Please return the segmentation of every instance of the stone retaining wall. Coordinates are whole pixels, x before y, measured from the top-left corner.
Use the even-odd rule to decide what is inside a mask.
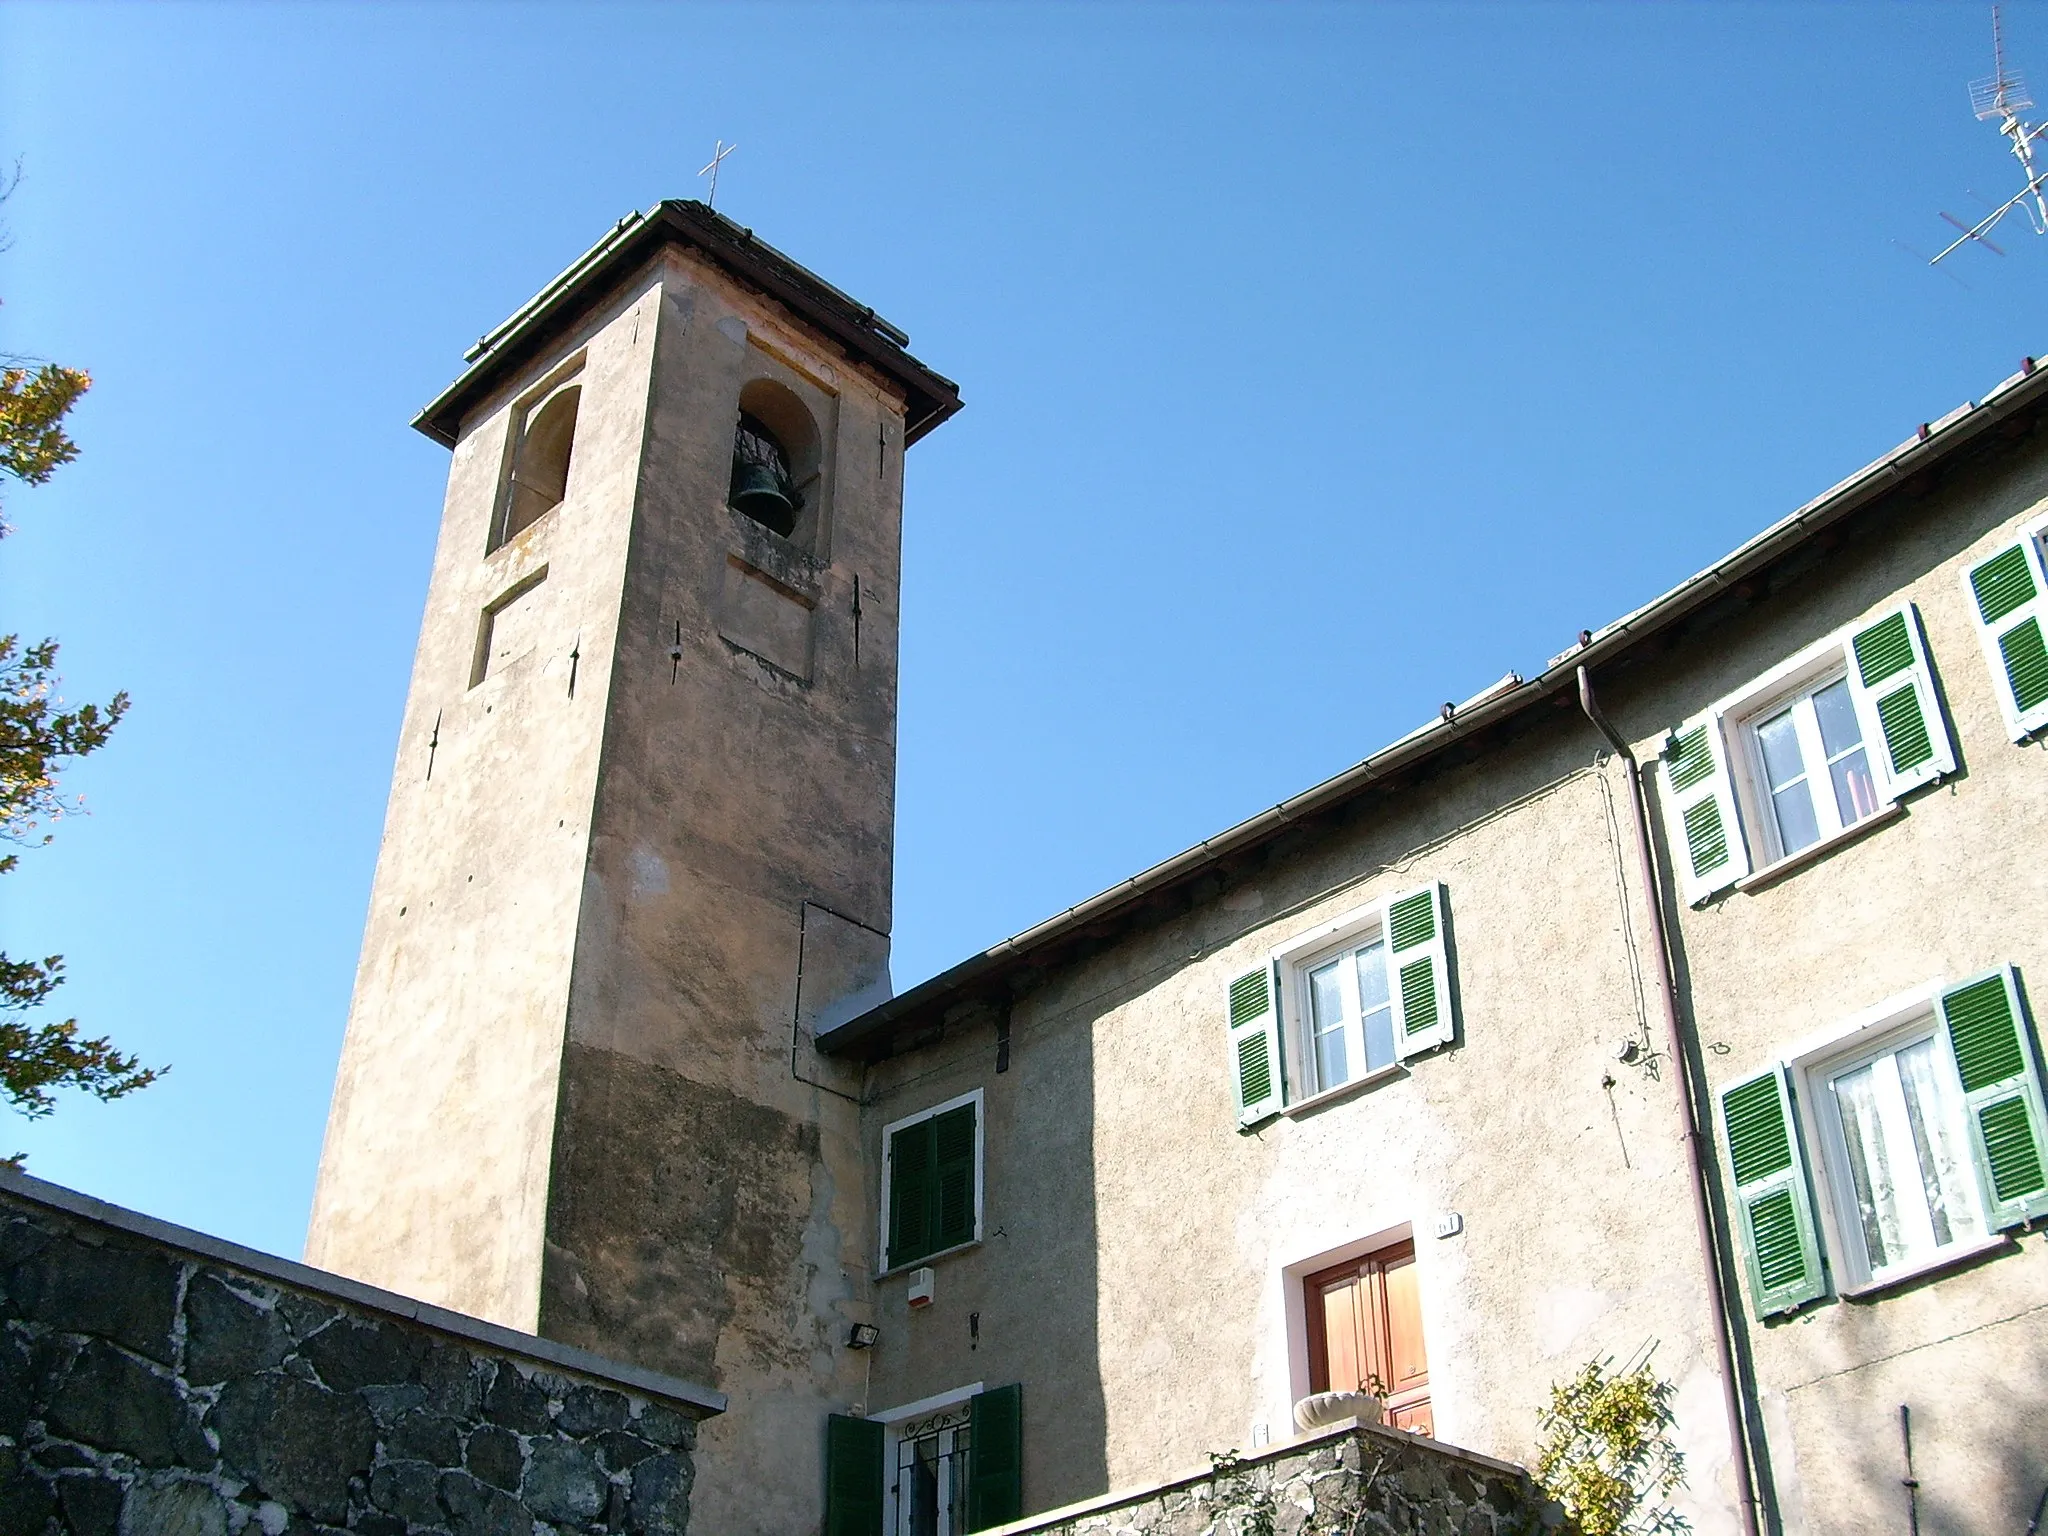
[[[1211,1471],[1152,1488],[1097,1499],[1000,1527],[985,1536],[1396,1536],[1568,1536],[1576,1528],[1520,1468],[1402,1432],[1350,1421],[1244,1458],[1222,1457]]]
[[[372,1536],[539,1536],[552,1532],[683,1533],[687,1526],[697,1420],[724,1408],[719,1394],[437,1309],[127,1213],[0,1169],[0,1535],[303,1536],[340,1529]]]

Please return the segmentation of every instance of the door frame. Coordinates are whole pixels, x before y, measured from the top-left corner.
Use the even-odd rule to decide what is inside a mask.
[[[1275,1422],[1285,1427],[1279,1439],[1293,1434],[1292,1406],[1310,1393],[1309,1343],[1305,1283],[1308,1276],[1405,1241],[1415,1242],[1414,1223],[1403,1221],[1350,1241],[1318,1251],[1282,1265],[1278,1276],[1282,1295],[1289,1396]],[[1428,1274],[1418,1242],[1416,1256],[1419,1275],[1426,1281]],[[1429,1336],[1428,1318],[1425,1314],[1425,1336]],[[1437,1380],[1432,1364],[1432,1385]]]

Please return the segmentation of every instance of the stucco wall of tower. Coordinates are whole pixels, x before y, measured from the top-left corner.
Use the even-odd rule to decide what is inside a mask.
[[[986,1209],[980,1245],[937,1262],[937,1301],[912,1314],[900,1275],[880,1282],[873,1404],[880,1409],[976,1381],[1025,1383],[1026,1508],[1043,1509],[1284,1431],[1300,1381],[1289,1355],[1288,1300],[1301,1261],[1376,1234],[1414,1234],[1439,1437],[1507,1460],[1530,1460],[1549,1386],[1587,1360],[1655,1346],[1655,1368],[1672,1382],[1690,1479],[1678,1507],[1702,1533],[1735,1530],[1732,1469],[1667,1058],[1622,1066],[1614,1046],[1655,1016],[1622,778],[1588,725],[1563,701],[1509,743],[1411,788],[1362,800],[1349,822],[1288,832],[1264,853],[1080,959],[1044,965],[1008,1002],[1011,1066],[996,1073],[995,1010],[962,1006],[941,1032],[875,1067],[863,1123],[871,1198],[879,1199],[883,1125],[976,1086],[987,1091]],[[2009,961],[2036,975],[2043,949],[2043,749],[2009,741],[1965,602],[1962,573],[2048,504],[2048,469],[2038,433],[1979,449],[1926,494],[1898,495],[1770,580],[1731,595],[1601,684],[1608,708],[1649,761],[1669,728],[1824,635],[1909,597],[1920,607],[1962,765],[1952,782],[1909,796],[1904,813],[1773,884],[1676,914],[1681,1003],[1698,1025],[1702,1071],[1715,1089],[1753,1072],[1798,1041],[1904,989]],[[1868,1300],[1828,1300],[1781,1324],[1747,1326],[1778,1503],[1789,1531],[1837,1534],[1902,1523],[1898,1404],[1913,1405],[1924,1531],[2020,1529],[2048,1476],[2035,1426],[2048,1411],[2043,1240],[2030,1234],[1974,1263]],[[1352,907],[1431,878],[1447,884],[1462,1017],[1460,1041],[1386,1082],[1246,1136],[1235,1130],[1224,1026],[1227,983],[1287,940]],[[1438,1240],[1434,1218],[1453,1210],[1464,1231]]]
[[[549,1163],[576,932],[646,410],[660,288],[651,270],[594,308],[578,331],[465,421],[452,464],[307,1241],[309,1263],[440,1305],[528,1331],[538,1319]],[[488,548],[517,405],[580,351],[582,394],[565,500],[496,551]],[[504,659],[472,687],[483,611],[543,571],[546,576],[517,600],[531,650]]]
[[[885,995],[891,884],[902,405],[890,391],[796,328],[773,305],[679,251],[664,266],[656,360],[581,916],[558,1116],[540,1326],[545,1334],[664,1370],[686,1369],[732,1395],[732,1412],[706,1446],[695,1501],[703,1530],[806,1531],[821,1517],[823,1416],[859,1397],[861,1358],[843,1348],[869,1263],[857,1118],[858,1075],[810,1050],[810,1029]],[[819,524],[808,539],[780,540],[725,505],[740,391],[756,378],[773,378],[804,402],[820,432]]]
[[[1803,645],[1909,598],[1919,610],[1960,763],[1953,779],[1908,797],[1905,814],[1772,885],[1731,893],[1679,916],[1680,958],[1712,1085],[1721,1089],[1840,1029],[1855,1015],[1913,989],[2016,963],[2039,1025],[2048,949],[2048,752],[2010,741],[1973,623],[1964,574],[2048,511],[2048,444],[2038,430],[1965,466],[1823,555],[1740,618],[1679,643],[1661,687],[1619,697],[1623,726],[1650,748],[1661,730],[1736,689]],[[1924,1533],[2022,1530],[2048,1481],[2048,1450],[2037,1430],[2048,1417],[2048,1251],[2040,1234],[2027,1234],[1968,1266],[1861,1300],[1832,1299],[1770,1324],[1747,1327],[1773,1430],[1773,1457],[1792,1495],[1788,1526],[1823,1536],[1900,1526],[1904,1520],[1899,1405],[1911,1406]],[[1823,1239],[1841,1284],[1844,1243],[1822,1198]]]

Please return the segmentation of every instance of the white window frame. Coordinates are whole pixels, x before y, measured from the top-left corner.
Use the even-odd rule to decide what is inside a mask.
[[[878,1278],[904,1273],[977,1246],[982,1242],[984,1193],[986,1116],[984,1090],[977,1088],[884,1125],[881,1146],[881,1185],[876,1274]],[[976,1105],[974,1160],[974,1210],[973,1237],[963,1242],[919,1257],[892,1268],[887,1265],[893,1183],[893,1140],[898,1131],[969,1103]]]
[[[1319,963],[1377,937],[1384,941],[1384,901],[1376,901],[1369,906],[1351,909],[1269,952],[1268,963],[1278,980],[1279,1024],[1288,1085],[1317,1083],[1315,1090],[1297,1098],[1290,1094],[1282,1113],[1294,1113],[1315,1108],[1405,1073],[1407,1069],[1396,1044],[1396,1056],[1390,1064],[1361,1073],[1334,1087],[1321,1087],[1316,1066],[1308,975]],[[1389,989],[1396,985],[1389,958]]]
[[[884,1530],[891,1536],[899,1529],[895,1477],[905,1425],[968,1402],[984,1390],[984,1384],[978,1381],[969,1385],[949,1390],[893,1408],[869,1414],[868,1418],[883,1423]],[[948,1533],[944,1529],[944,1514],[947,1510],[946,1495],[951,1490],[941,1489],[941,1536],[964,1536],[963,1532]],[[923,1116],[912,1116],[898,1124],[909,1124]],[[947,1470],[949,1477],[955,1469],[950,1463]]]
[[[1817,726],[1809,733],[1803,720],[1795,720],[1810,800],[1813,804],[1819,837],[1795,851],[1784,848],[1763,756],[1760,726],[1786,709],[1847,677],[1847,639],[1803,654],[1792,670],[1777,669],[1773,683],[1754,685],[1741,704],[1729,709],[1731,772],[1743,822],[1759,829],[1750,851],[1757,873],[1858,832],[1895,802],[1884,792],[1874,753],[1885,749],[1881,732],[1873,743],[1864,713],[1851,694],[1875,799],[1873,810],[1853,823],[1841,824],[1823,742],[1819,741]]]
[[[1880,1270],[1869,1267],[1860,1220],[1853,1218],[1854,1188],[1839,1114],[1828,1103],[1828,1077],[1852,1063],[1928,1035],[1936,1040],[1935,1063],[1960,1105],[1963,1096],[1949,1052],[1941,1042],[1939,998],[1950,983],[1941,981],[1910,989],[1799,1043],[1782,1058],[1795,1079],[1797,1127],[1813,1155],[1808,1164],[1826,1252],[1839,1257],[1834,1290],[1845,1298],[1878,1291],[2010,1244],[2007,1235],[1991,1230],[1973,1170],[1963,1188],[1984,1232]],[[1967,1138],[1967,1124],[1955,1128]]]
[[[1728,833],[1744,841],[1752,871],[1735,883],[1743,889],[1804,863],[1888,820],[1899,799],[1888,789],[1888,776],[1879,769],[1877,754],[1886,750],[1882,728],[1853,687],[1851,691],[1876,797],[1876,810],[1853,823],[1823,833],[1816,841],[1790,853],[1783,851],[1756,731],[1757,724],[1803,694],[1819,690],[1854,665],[1850,640],[1869,622],[1865,618],[1811,644],[1715,704],[1708,713],[1722,733],[1740,824]],[[1818,810],[1823,787],[1832,801],[1833,783],[1815,784],[1810,766],[1807,780]]]

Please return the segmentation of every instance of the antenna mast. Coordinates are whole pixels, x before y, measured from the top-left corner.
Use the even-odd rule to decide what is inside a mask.
[[[2010,140],[2010,148],[2026,175],[2026,187],[1972,227],[1943,210],[1940,217],[1964,232],[1930,260],[1931,266],[1973,240],[2000,255],[2005,253],[1985,237],[2013,208],[2023,209],[2036,234],[2048,234],[2048,173],[2036,165],[2034,141],[2048,130],[2048,122],[2029,126],[2019,114],[2036,105],[2018,72],[2007,68],[2003,48],[2001,7],[1993,5],[1994,73],[1969,84],[1972,111],[1979,121],[1999,120],[1999,132]]]

